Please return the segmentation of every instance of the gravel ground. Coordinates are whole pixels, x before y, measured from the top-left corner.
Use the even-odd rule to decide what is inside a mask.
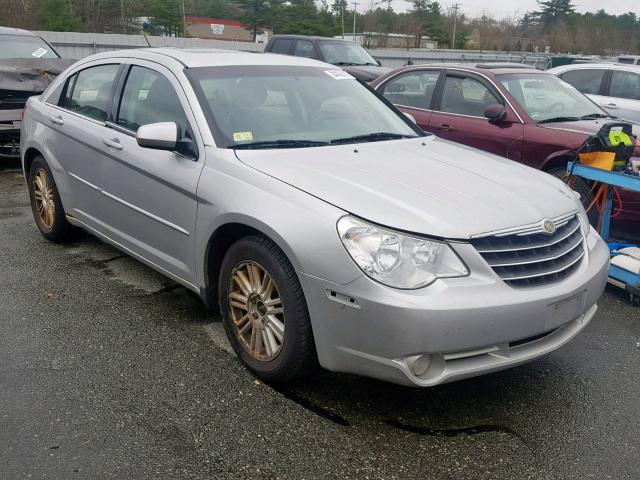
[[[116,250],[89,236],[66,246],[50,244],[40,236],[30,216],[25,186],[19,172],[0,171],[0,437],[0,478],[99,479],[103,478],[162,479],[553,479],[637,479],[640,475],[640,308],[630,307],[621,291],[611,288],[603,296],[597,317],[585,331],[566,347],[534,363],[496,374],[424,390],[405,388],[357,377],[323,372],[291,386],[275,389],[256,380],[229,352],[217,315],[207,311],[193,295]]]

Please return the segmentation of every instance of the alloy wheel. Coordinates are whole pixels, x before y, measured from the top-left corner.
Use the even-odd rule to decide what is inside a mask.
[[[50,229],[53,227],[55,220],[55,196],[52,184],[46,171],[42,168],[38,168],[34,176],[33,185],[34,196],[36,211],[40,221],[45,228]]]
[[[232,272],[230,282],[228,298],[230,309],[230,315],[237,338],[244,349],[254,358],[262,362],[270,361],[276,358],[282,349],[285,332],[285,316],[281,298],[276,285],[271,276],[264,267],[253,261],[246,261],[237,265]]]

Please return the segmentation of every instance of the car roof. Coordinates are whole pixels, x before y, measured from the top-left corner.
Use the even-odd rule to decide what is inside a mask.
[[[339,42],[352,43],[356,43],[351,40],[339,38],[332,37],[316,36],[306,35],[284,34],[275,34],[271,39],[271,40],[279,38],[303,39],[318,40],[325,40]]]
[[[165,61],[170,58],[189,68],[220,66],[257,66],[261,65],[282,66],[299,66],[322,67],[336,69],[336,67],[313,59],[278,54],[247,52],[217,49],[189,49],[167,48],[144,48],[140,49],[131,49],[100,53],[87,58],[87,60],[95,60],[103,58],[110,58],[119,57],[145,59],[155,61]]]
[[[38,36],[32,32],[25,30],[7,27],[1,27],[0,25],[0,35],[11,35],[32,36]]]
[[[401,68],[407,70],[426,67],[430,68],[451,69],[455,69],[478,73],[491,76],[506,74],[528,73],[531,74],[542,74],[547,73],[529,65],[513,63],[488,63],[434,63],[418,64]]]
[[[578,69],[587,69],[600,68],[605,69],[620,68],[625,69],[640,70],[640,65],[632,64],[621,63],[605,62],[601,62],[597,63],[589,63],[571,64],[559,66],[549,70],[553,72],[573,70]]]

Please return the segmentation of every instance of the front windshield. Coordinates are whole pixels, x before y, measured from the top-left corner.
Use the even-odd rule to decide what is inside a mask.
[[[326,62],[336,65],[377,65],[377,63],[359,44],[347,42],[333,41],[319,41],[318,45]]]
[[[0,59],[14,59],[37,58],[59,58],[57,54],[43,40],[36,36],[20,35],[3,35],[0,35]]]
[[[577,120],[590,117],[595,118],[607,116],[606,112],[569,84],[550,74],[526,74],[505,74],[496,76],[504,86],[534,121],[538,122],[563,121]]]
[[[203,107],[218,146],[226,148],[247,148],[252,145],[264,148],[315,146],[366,141],[374,141],[421,136],[422,132],[396,110],[392,108],[350,75],[342,70],[313,67],[269,66],[225,66],[187,69],[187,73]]]

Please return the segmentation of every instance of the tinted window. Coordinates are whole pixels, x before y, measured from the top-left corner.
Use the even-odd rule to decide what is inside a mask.
[[[560,78],[572,85],[581,92],[585,94],[599,94],[603,78],[606,73],[606,70],[586,69],[581,69],[577,70],[573,70],[562,74]]]
[[[271,49],[271,53],[289,54],[291,47],[293,43],[293,39],[278,39],[275,40]]]
[[[444,112],[480,117],[484,117],[484,112],[487,107],[496,103],[500,103],[487,87],[477,80],[470,78],[455,77],[447,76],[443,90],[440,110]]]
[[[0,35],[0,59],[41,58],[59,58],[57,54],[40,38],[36,36],[24,35]]]
[[[117,118],[116,123],[135,132],[142,125],[160,122],[175,122],[180,128],[181,135],[188,135],[188,124],[187,119],[176,92],[167,78],[155,71],[143,67],[133,66],[128,74]]]
[[[635,62],[635,58],[624,57],[620,57],[617,61],[622,64],[634,64]]]
[[[312,42],[304,40],[298,40],[295,48],[294,55],[297,56],[310,58],[315,59],[319,58],[312,43]]]
[[[640,74],[630,72],[618,71],[613,71],[612,75],[611,84],[610,96],[615,97],[637,100],[640,100]]]
[[[119,65],[111,64],[113,65],[104,65],[88,68],[76,74],[69,81],[67,89],[68,94],[65,101],[64,106],[70,110],[95,119],[101,121],[106,121],[111,104],[112,98],[112,90],[113,84],[119,69]]]
[[[394,104],[426,109],[430,108],[431,102],[440,73],[439,71],[417,71],[400,75],[394,78],[385,85],[383,94],[385,98]]]

